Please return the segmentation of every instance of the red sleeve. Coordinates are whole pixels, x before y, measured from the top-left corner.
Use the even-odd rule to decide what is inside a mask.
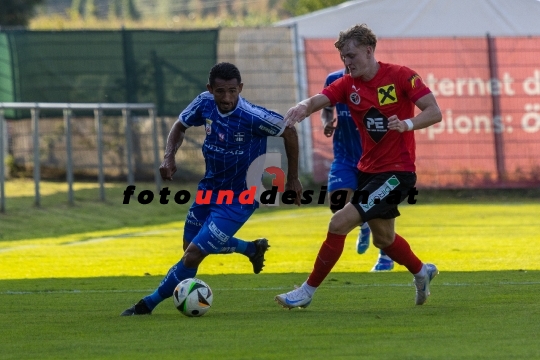
[[[426,86],[421,77],[416,72],[409,68],[403,66],[400,70],[400,75],[401,87],[405,92],[408,98],[414,103],[419,99],[424,96],[431,93],[430,89]]]
[[[344,90],[346,89],[346,80],[348,75],[340,78],[336,80],[326,87],[320,93],[326,96],[330,101],[333,107],[339,102],[343,104],[347,103],[346,95]]]

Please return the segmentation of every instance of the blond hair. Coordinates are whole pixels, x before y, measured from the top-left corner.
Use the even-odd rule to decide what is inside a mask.
[[[376,35],[372,31],[365,23],[360,25],[355,25],[346,30],[339,33],[338,40],[334,44],[337,49],[341,51],[346,44],[351,40],[354,40],[356,46],[371,46],[375,49],[377,41]]]

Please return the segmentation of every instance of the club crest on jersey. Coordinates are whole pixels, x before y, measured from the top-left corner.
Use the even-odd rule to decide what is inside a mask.
[[[211,134],[211,130],[212,120],[208,119],[206,119],[205,128],[206,134],[209,135]]]
[[[379,103],[381,106],[390,104],[395,103],[398,101],[396,93],[396,89],[394,84],[390,84],[377,88],[377,92]]]
[[[350,96],[350,100],[353,104],[358,105],[359,105],[361,100],[359,95],[356,93],[351,93]]]
[[[237,142],[242,142],[242,144],[245,140],[244,141],[245,133],[243,132],[234,132],[234,141]]]
[[[226,141],[225,140],[225,134],[223,133],[218,133],[219,140],[222,142]]]

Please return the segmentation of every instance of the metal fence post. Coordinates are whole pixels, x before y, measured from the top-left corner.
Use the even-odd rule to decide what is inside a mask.
[[[126,136],[126,156],[129,184],[134,184],[133,147],[131,110],[148,110],[152,121],[153,158],[154,174],[156,181],[156,186],[160,191],[161,183],[161,178],[159,174],[159,146],[155,104],[149,103],[138,104],[132,103],[119,104],[99,103],[42,103],[20,102],[0,102],[0,212],[5,212],[5,181],[6,173],[4,149],[7,145],[5,134],[6,130],[5,109],[29,109],[31,113],[31,122],[33,157],[33,174],[35,189],[35,207],[41,207],[40,185],[41,177],[41,162],[39,120],[41,109],[63,109],[66,141],[66,180],[68,184],[68,200],[70,204],[74,204],[74,194],[73,187],[74,181],[73,148],[71,120],[73,110],[94,110],[97,138],[98,168],[98,178],[100,189],[100,200],[105,201],[103,146],[103,136],[102,115],[104,110],[122,111]]]
[[[40,207],[40,159],[39,136],[39,111],[38,104],[34,104],[36,105],[31,110],[32,123],[33,143],[33,174],[35,186],[35,206]]]
[[[154,169],[155,181],[157,192],[161,191],[161,177],[159,169],[160,164],[159,153],[158,134],[157,123],[154,109],[149,109],[149,113],[151,118],[152,124],[153,145],[154,159]]]
[[[70,205],[74,205],[73,186],[73,173],[72,150],[71,125],[71,109],[63,109],[64,120],[66,141],[66,180],[68,184],[68,201]]]
[[[103,160],[103,136],[101,116],[102,116],[102,109],[95,109],[94,112],[95,121],[97,149],[98,165],[98,180],[99,184],[100,200],[105,201],[104,179]]]
[[[129,109],[125,108],[122,111],[124,119],[125,127],[125,131],[127,154],[128,185],[134,185],[134,178],[132,162],[132,155],[133,147],[132,142],[131,113]]]
[[[4,135],[5,131],[4,120],[4,110],[0,108],[0,212],[3,213],[5,212],[5,191],[4,187],[5,183],[5,156],[4,158],[5,152]]]
[[[297,83],[296,94],[296,101],[298,102],[307,97],[307,87],[305,73],[305,54],[304,45],[301,41],[298,31],[298,24],[294,23],[292,27],[293,45],[293,49],[295,55],[293,59],[295,68],[295,74]],[[298,125],[300,149],[300,171],[305,174],[313,174],[313,146],[312,141],[311,118],[309,118],[310,121],[303,121]]]
[[[503,126],[501,110],[499,81],[498,78],[498,69],[497,56],[495,44],[495,40],[488,32],[487,36],[488,54],[490,77],[491,91],[492,107],[493,127],[495,150],[497,173],[499,182],[505,182],[507,177],[506,173],[503,136]]]

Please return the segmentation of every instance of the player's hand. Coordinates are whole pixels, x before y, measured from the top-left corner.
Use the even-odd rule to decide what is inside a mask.
[[[172,158],[165,158],[159,168],[160,174],[163,180],[172,180],[174,174],[177,170],[174,157]]]
[[[295,106],[289,109],[286,114],[284,118],[286,126],[291,127],[305,119],[308,116],[307,111],[307,105],[301,104],[300,103]]]
[[[400,133],[402,133],[408,130],[408,127],[406,123],[398,119],[397,115],[393,115],[388,118],[388,129],[397,131]]]
[[[327,137],[331,137],[333,134],[336,128],[335,125],[337,119],[335,118],[332,120],[325,124],[323,131],[325,136]]]
[[[301,205],[301,201],[303,189],[300,181],[297,177],[293,179],[287,179],[287,181],[285,185],[285,191],[291,190],[295,192],[296,194],[295,201],[295,205],[299,206]]]

